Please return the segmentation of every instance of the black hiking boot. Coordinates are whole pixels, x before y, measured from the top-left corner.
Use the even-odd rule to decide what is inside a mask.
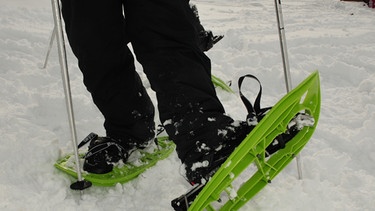
[[[271,155],[281,149],[285,148],[286,144],[296,136],[299,131],[303,129],[304,126],[310,127],[314,125],[314,118],[309,115],[305,113],[298,113],[290,122],[288,125],[288,128],[286,132],[277,136],[274,140],[266,149],[266,155],[267,157]]]
[[[87,140],[82,141],[79,147],[83,146],[86,143],[90,142],[85,158],[83,166],[83,170],[91,173],[100,174],[104,174],[112,171],[115,164],[121,161],[124,163],[126,162],[132,152],[138,148],[144,148],[148,142],[140,145],[130,139],[126,142],[121,140],[115,139],[108,137],[99,137],[95,134],[91,134],[87,137],[92,136]]]
[[[255,127],[249,126],[246,122],[236,121],[224,129],[219,130],[218,134],[223,134],[216,137],[220,140],[218,145],[214,148],[207,147],[206,143],[202,140],[196,142],[196,146],[192,152],[188,153],[187,157],[184,161],[186,173],[187,180],[193,185],[198,184],[205,184],[210,178],[226,160],[234,150],[244,139],[247,135]]]
[[[205,184],[216,172],[236,148],[241,143],[254,127],[255,126],[250,126],[245,122],[240,122],[240,124],[229,129],[226,136],[226,142],[222,144],[217,148],[213,150],[204,150],[203,144],[195,149],[194,152],[189,153],[188,158],[184,161],[187,178],[191,185],[200,184]],[[307,114],[299,113],[292,120],[289,124],[286,132],[277,136],[273,142],[266,148],[266,156],[269,156],[281,149],[285,148],[286,144],[301,130],[306,126],[313,126],[314,122],[313,118]]]

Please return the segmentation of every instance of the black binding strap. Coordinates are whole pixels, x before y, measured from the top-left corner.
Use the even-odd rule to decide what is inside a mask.
[[[258,122],[264,117],[268,110],[270,110],[272,107],[261,108],[260,105],[261,98],[262,92],[262,88],[261,83],[258,78],[250,74],[248,74],[239,78],[238,82],[239,92],[241,99],[243,102],[248,112],[247,120],[250,121],[254,121]],[[241,88],[243,81],[246,78],[250,78],[254,79],[258,82],[260,87],[259,90],[258,94],[254,103],[254,107],[251,103],[243,94],[241,91]]]

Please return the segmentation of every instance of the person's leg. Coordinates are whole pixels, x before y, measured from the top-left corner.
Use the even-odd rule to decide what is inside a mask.
[[[209,59],[198,46],[198,34],[197,29],[194,25],[194,17],[187,0],[125,0],[125,16],[128,35],[138,60],[142,65],[154,91],[157,95],[160,118],[168,134],[176,144],[179,157],[184,163],[198,161],[205,150],[211,152],[234,140],[241,141],[251,129],[243,123],[234,122],[234,120],[224,114],[224,108],[218,99],[213,85],[211,81],[211,67]]]
[[[141,143],[148,141],[154,137],[154,108],[150,99],[144,88],[140,79],[135,70],[134,61],[132,54],[128,48],[125,33],[122,0],[101,1],[97,0],[62,0],[62,10],[69,42],[74,53],[78,59],[79,65],[84,77],[84,83],[91,94],[95,103],[104,116],[105,120],[104,125],[108,136],[114,139],[120,139],[126,142],[137,142]]]

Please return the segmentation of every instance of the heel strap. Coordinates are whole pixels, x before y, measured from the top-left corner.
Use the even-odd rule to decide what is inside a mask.
[[[258,78],[253,75],[249,74],[248,74],[239,78],[238,82],[239,92],[240,97],[246,108],[248,112],[247,119],[248,123],[252,125],[256,125],[266,114],[272,107],[261,108],[260,105],[261,98],[262,92],[262,88],[261,83]],[[259,83],[259,91],[254,103],[254,107],[253,105],[243,94],[241,90],[242,84],[245,78],[251,78],[255,80]]]

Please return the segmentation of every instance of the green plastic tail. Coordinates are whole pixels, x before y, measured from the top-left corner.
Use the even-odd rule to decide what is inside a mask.
[[[211,79],[215,87],[219,87],[225,91],[232,93],[234,93],[234,91],[221,79],[213,75],[211,75]]]

